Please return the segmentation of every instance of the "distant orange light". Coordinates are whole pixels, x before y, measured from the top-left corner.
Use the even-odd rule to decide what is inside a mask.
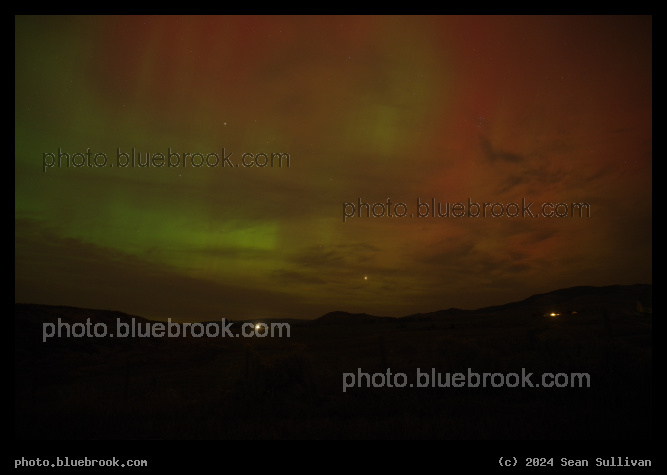
[[[557,313],[553,313],[553,312],[549,315],[553,317],[554,317],[558,315]]]

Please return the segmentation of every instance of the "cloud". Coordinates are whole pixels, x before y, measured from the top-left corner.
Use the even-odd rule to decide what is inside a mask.
[[[521,185],[532,185],[527,191],[534,193],[549,188],[553,188],[555,184],[559,184],[566,178],[566,174],[560,169],[553,169],[546,164],[530,167],[525,162],[521,167],[520,173],[510,175],[502,181],[498,189],[498,193],[504,193],[512,190]]]
[[[512,163],[520,163],[524,161],[524,157],[518,154],[513,153],[497,149],[492,145],[488,139],[484,137],[480,137],[480,141],[482,150],[484,154],[490,162],[502,161]]]

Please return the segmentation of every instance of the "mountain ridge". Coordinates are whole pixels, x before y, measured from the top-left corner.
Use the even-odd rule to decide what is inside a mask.
[[[544,293],[532,295],[522,300],[498,305],[483,307],[474,310],[454,308],[442,309],[431,312],[411,314],[399,317],[380,316],[364,313],[353,313],[340,310],[332,311],[313,319],[278,318],[231,320],[237,323],[266,321],[275,322],[330,324],[335,323],[365,323],[383,321],[404,321],[424,319],[443,318],[454,316],[501,314],[509,312],[534,315],[548,312],[603,311],[630,312],[637,309],[638,302],[644,308],[652,308],[652,284],[632,284],[626,285],[592,286],[577,286],[559,289]],[[59,316],[76,320],[90,317],[93,322],[106,322],[114,318],[125,320],[135,319],[143,323],[156,323],[164,322],[109,309],[90,309],[71,306],[22,303],[15,303],[15,316],[21,313],[22,320],[43,318],[45,310],[50,322]]]

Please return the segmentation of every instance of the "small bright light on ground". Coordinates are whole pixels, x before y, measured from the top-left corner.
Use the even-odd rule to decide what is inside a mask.
[[[557,314],[552,312],[550,315],[553,317],[558,315]]]

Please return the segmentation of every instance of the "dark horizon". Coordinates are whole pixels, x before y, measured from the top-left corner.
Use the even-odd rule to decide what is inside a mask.
[[[41,304],[26,302],[16,302],[15,305],[30,306],[38,306],[109,312],[118,313],[144,318],[151,321],[164,322],[170,318],[175,322],[198,322],[219,321],[222,317],[229,321],[293,320],[314,321],[331,314],[364,315],[373,317],[394,319],[398,320],[410,317],[428,315],[455,310],[471,314],[493,311],[518,304],[522,304],[536,298],[564,293],[569,291],[578,290],[585,294],[599,295],[599,290],[619,290],[626,291],[640,287],[647,287],[651,289],[647,295],[645,290],[642,294],[637,296],[636,302],[640,302],[642,305],[652,307],[652,284],[637,283],[628,285],[590,286],[578,286],[559,289],[544,293],[534,294],[523,299],[505,302],[489,306],[468,309],[456,307],[444,307],[425,312],[408,313],[403,315],[392,316],[361,312],[350,312],[341,308],[331,310],[325,313],[307,318],[299,318],[286,315],[273,317],[257,316],[249,318],[237,318],[233,315],[223,314],[218,318],[207,320],[198,319],[194,316],[186,319],[176,318],[169,316],[153,317],[153,318],[138,314],[134,314],[117,309],[87,308],[76,306],[66,305]],[[563,307],[559,304],[552,304],[553,311]]]

